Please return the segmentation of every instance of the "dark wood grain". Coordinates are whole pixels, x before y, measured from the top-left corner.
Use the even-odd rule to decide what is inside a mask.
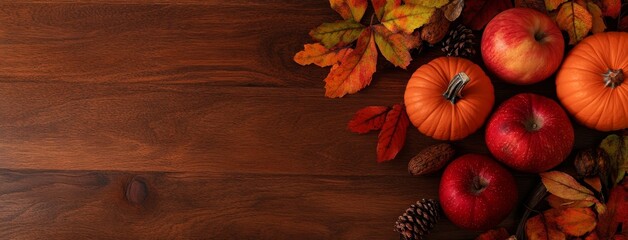
[[[329,69],[298,66],[291,57],[310,41],[307,31],[323,22],[339,19],[324,0],[214,1],[184,0],[143,1],[61,1],[0,2],[0,239],[310,239],[397,239],[392,226],[400,213],[419,198],[437,197],[439,173],[417,179],[407,175],[407,161],[423,147],[437,142],[410,128],[407,143],[395,161],[377,165],[375,150],[377,134],[356,135],[346,130],[346,124],[356,110],[368,105],[388,105],[401,102],[407,80],[417,67],[442,54],[436,49],[427,47],[405,71],[380,64],[371,85],[359,93],[340,99],[325,99],[322,80]],[[556,99],[552,80],[530,86],[514,87],[492,77],[498,103],[519,92],[534,92]],[[468,239],[479,233],[458,229],[445,220],[434,231],[433,239]],[[453,143],[462,153],[472,152],[488,154],[481,129],[464,140]],[[576,125],[576,149],[595,144],[605,135]],[[515,173],[522,199],[538,179],[533,175]],[[518,209],[502,224],[512,230],[522,209]]]

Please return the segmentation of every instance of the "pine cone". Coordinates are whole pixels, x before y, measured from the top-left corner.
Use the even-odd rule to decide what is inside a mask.
[[[438,201],[431,199],[422,199],[408,208],[403,215],[399,217],[396,223],[396,231],[401,234],[402,239],[409,240],[419,240],[424,239],[429,232],[434,226],[434,224],[438,221],[440,214],[440,207]]]
[[[441,50],[447,54],[447,56],[467,56],[467,57],[475,55],[476,53],[474,46],[476,40],[472,30],[461,24],[449,31],[449,32],[442,42],[442,46]]]

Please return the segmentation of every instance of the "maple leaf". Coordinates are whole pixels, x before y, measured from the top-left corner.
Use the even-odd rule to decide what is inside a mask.
[[[381,53],[385,58],[396,66],[406,69],[412,59],[408,50],[413,47],[412,42],[408,41],[404,35],[400,33],[394,33],[390,31],[382,25],[374,25],[373,28],[375,36],[375,41]]]
[[[453,0],[452,2],[443,7],[443,12],[445,17],[451,22],[455,21],[461,14],[464,7],[464,0]]]
[[[603,14],[604,16],[608,16],[613,18],[617,18],[620,14],[621,10],[621,0],[601,0],[601,2],[603,10]]]
[[[382,24],[391,31],[395,33],[403,31],[408,34],[412,33],[416,29],[427,23],[429,19],[436,9],[432,7],[426,7],[418,5],[413,5],[405,4],[393,9],[389,12],[385,13],[381,21],[381,25]]]
[[[545,6],[548,11],[551,11],[558,8],[561,4],[567,1],[568,0],[545,0]]]
[[[368,4],[367,0],[330,0],[330,4],[332,9],[339,13],[345,20],[352,19],[356,21],[356,22],[360,22],[366,10]]]
[[[546,5],[544,0],[515,0],[515,2],[514,6],[516,7],[520,7],[531,8],[539,11],[543,13],[547,13]]]
[[[591,13],[592,17],[592,26],[591,31],[593,34],[601,32],[603,32],[606,28],[603,18],[602,13],[602,11],[598,5],[590,1],[586,3],[586,7],[589,12]]]
[[[381,20],[386,12],[390,11],[392,9],[397,7],[401,5],[401,0],[371,0],[375,13],[378,19]]]
[[[403,104],[395,104],[389,112],[387,113],[386,120],[382,128],[378,137],[377,152],[377,161],[380,162],[388,161],[394,159],[405,143],[407,128],[409,124],[409,120]]]
[[[380,106],[368,106],[357,111],[353,118],[349,121],[348,125],[348,129],[353,132],[362,134],[368,132],[372,130],[377,130],[381,129],[384,123],[387,114],[391,109],[390,107]]]
[[[539,214],[531,218],[526,221],[525,230],[526,238],[530,240],[545,240],[566,239],[565,234],[559,230],[556,224],[555,217],[559,211],[555,209],[550,209]]]
[[[326,96],[331,98],[342,97],[347,94],[355,93],[360,90],[369,85],[372,79],[372,75],[376,71],[377,55],[377,51],[371,28],[366,28],[361,34],[358,39],[356,48],[352,52],[348,54],[337,64],[333,65],[329,73],[325,79]]]
[[[560,29],[567,31],[569,35],[570,39],[569,44],[574,44],[578,42],[584,38],[592,27],[592,17],[585,7],[573,2],[570,2],[562,5],[556,17],[556,21]]]
[[[565,233],[569,235],[578,237],[583,235],[595,229],[597,223],[595,214],[591,209],[587,208],[567,208],[565,209],[561,209],[559,214],[556,217],[556,223],[559,229]]]
[[[314,64],[321,67],[331,66],[335,64],[341,60],[344,56],[350,53],[354,49],[348,48],[344,48],[336,50],[329,50],[319,43],[314,44],[305,44],[303,50],[295,54],[294,58],[293,60],[299,64],[305,66],[305,65]]]
[[[502,227],[498,229],[492,229],[485,232],[474,239],[476,240],[502,240],[507,239],[510,235],[505,228]]]
[[[618,226],[621,224],[622,225],[622,229],[625,233],[628,226],[628,194],[625,193],[628,191],[628,181],[624,181],[623,184],[617,186],[612,189],[610,193],[609,199],[607,203],[607,211],[603,213],[598,215],[599,223],[597,229],[598,235],[603,239],[608,239],[617,233]]]
[[[497,0],[470,0],[465,2],[462,16],[463,24],[469,27],[474,30],[480,30],[494,17],[499,13],[503,11],[513,7],[511,1]]]
[[[572,200],[588,200],[592,201],[596,199],[593,194],[590,190],[583,186],[578,183],[574,178],[567,174],[559,171],[552,171],[550,172],[540,173],[541,179],[547,190],[551,193],[561,198]]]
[[[365,28],[366,27],[352,19],[348,19],[350,20],[338,21],[331,23],[324,23],[314,29],[311,30],[309,34],[314,40],[319,41],[327,48],[330,49],[336,47],[342,47],[356,40],[360,35]]]
[[[423,7],[428,7],[439,8],[449,3],[450,0],[405,0],[404,2],[407,4],[425,6]]]

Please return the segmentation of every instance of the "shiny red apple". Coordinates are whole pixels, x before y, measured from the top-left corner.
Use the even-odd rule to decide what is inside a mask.
[[[539,95],[528,93],[516,95],[502,103],[490,118],[487,124],[485,138],[488,148],[495,158],[514,169],[525,172],[536,173],[546,171],[558,165],[569,155],[574,143],[574,131],[570,121],[566,114],[559,104],[553,100]]]
[[[485,230],[494,227],[507,217],[516,205],[518,193],[514,178],[511,173],[497,162],[486,156],[475,154],[468,154],[460,157],[449,164],[442,175],[439,190],[439,196],[442,208],[448,219],[456,225],[462,228],[474,230]]]
[[[519,85],[532,84],[544,80],[554,73],[562,62],[564,51],[564,40],[560,30],[551,18],[544,14],[530,8],[513,8],[497,14],[487,25],[482,35],[481,48],[482,57],[486,67],[498,77],[507,82]]]

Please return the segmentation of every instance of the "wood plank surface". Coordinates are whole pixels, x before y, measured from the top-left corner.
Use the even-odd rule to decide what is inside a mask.
[[[190,0],[180,1],[110,0],[106,1],[40,1],[0,2],[0,239],[398,239],[392,227],[399,214],[417,199],[437,197],[439,173],[419,178],[407,176],[407,161],[424,147],[437,142],[410,128],[407,143],[395,161],[383,164],[375,163],[376,134],[357,135],[346,130],[346,124],[356,110],[368,105],[388,105],[402,101],[406,81],[417,67],[442,54],[436,49],[426,48],[406,71],[381,63],[370,87],[357,94],[340,99],[325,99],[322,80],[329,70],[316,67],[302,67],[292,61],[292,56],[310,41],[307,32],[320,23],[339,19],[325,0],[213,1]],[[493,77],[497,104],[519,92],[534,92],[556,99],[553,81],[521,87],[504,84]],[[444,219],[436,228],[431,239],[472,239],[479,233],[461,230]],[[481,129],[464,140],[453,143],[461,151],[488,154]],[[595,144],[605,135],[576,124],[576,149]],[[538,180],[534,175],[515,173],[522,201]],[[518,209],[501,224],[513,230],[522,209]]]

